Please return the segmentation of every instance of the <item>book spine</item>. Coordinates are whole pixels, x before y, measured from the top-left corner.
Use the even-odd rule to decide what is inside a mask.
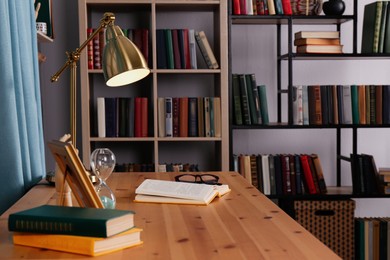
[[[90,70],[94,69],[94,55],[93,46],[94,46],[92,41],[90,41],[89,43],[88,41],[87,49],[88,67]],[[87,28],[87,38],[91,37],[90,36],[93,32],[93,28]]]
[[[181,59],[180,48],[179,40],[178,29],[172,29],[172,38],[173,48],[174,64],[174,68],[177,69],[182,69]]]
[[[106,97],[105,100],[105,112],[106,132],[106,137],[117,137],[117,98],[110,98]]]
[[[101,62],[101,51],[104,51],[100,49],[100,45],[99,40],[100,42],[99,34],[98,34],[93,38],[92,43],[93,41],[93,57],[94,69],[102,69]]]
[[[172,98],[170,97],[166,97],[165,100],[165,113],[166,111],[165,118],[166,136],[169,137],[173,137],[173,123],[172,106]]]
[[[204,101],[203,99],[204,105],[204,123],[205,133],[205,137],[211,137],[210,117],[210,98],[208,97],[204,97]]]
[[[179,137],[179,129],[180,127],[179,122],[180,112],[180,98],[178,97],[173,97],[172,100],[172,108],[173,130],[173,137]]]
[[[198,99],[195,97],[189,97],[188,100],[188,136],[191,137],[197,137],[198,135]]]
[[[181,97],[179,100],[179,136],[182,137],[188,137],[188,97]]]
[[[292,15],[292,11],[291,2],[290,0],[282,0],[283,11],[284,15]]]
[[[245,125],[250,125],[252,124],[250,114],[250,110],[248,96],[246,83],[245,76],[244,74],[240,74],[239,77],[239,83],[240,87],[241,99],[242,109],[243,121]]]
[[[158,129],[159,137],[164,137],[166,136],[165,119],[165,113],[166,115],[165,106],[165,98],[163,97],[159,97],[157,98],[158,116]]]
[[[167,60],[167,68],[170,69],[174,69],[174,54],[172,38],[172,33],[171,29],[165,29],[164,32],[165,32],[166,48],[167,54],[166,52]]]
[[[219,67],[218,63],[215,57],[208,40],[206,34],[203,32],[205,31],[195,32],[195,37],[197,41],[198,45],[205,60],[207,64],[210,69],[218,69]]]
[[[233,0],[233,14],[235,15],[239,15],[241,14],[240,7],[240,0]]]
[[[238,125],[242,125],[243,123],[242,119],[241,100],[239,77],[238,74],[233,74],[232,77],[233,98],[233,102],[234,108],[233,107],[234,112],[234,116],[235,124]]]
[[[147,137],[148,135],[148,98],[146,97],[142,97],[141,100],[141,137]]]
[[[191,69],[197,69],[197,63],[196,48],[195,31],[194,29],[190,29],[189,32],[189,45],[190,57]]]
[[[141,137],[142,127],[142,104],[141,97],[135,97],[135,113],[134,118],[135,116],[134,123],[134,136],[137,137]]]
[[[103,97],[98,97],[97,100],[97,111],[98,133],[98,137],[106,137],[106,130],[105,111],[105,98]]]
[[[164,29],[157,29],[156,32],[157,56],[157,68],[160,69],[167,69],[167,50],[166,45],[165,34]]]
[[[269,115],[268,110],[267,95],[266,86],[264,85],[260,85],[259,87],[258,85],[258,90],[260,98],[260,109],[261,111],[262,123],[266,125],[269,124]]]
[[[374,53],[378,53],[379,51],[379,41],[381,26],[381,21],[383,2],[381,1],[377,1],[376,4],[377,9],[376,7],[375,23],[374,30],[373,47],[372,52]]]
[[[205,126],[204,124],[205,120],[204,113],[205,115],[204,106],[204,101],[203,97],[198,97],[197,100],[198,106],[197,104],[198,112],[197,110],[198,121],[198,136],[200,137],[204,137],[205,135]]]
[[[214,118],[214,136],[219,138],[220,137],[222,136],[221,121],[221,101],[220,97],[215,97],[213,98]]]
[[[251,77],[253,77],[249,74],[245,74],[245,83],[247,90],[248,99],[250,116],[251,120],[251,123],[256,125],[258,122],[257,113],[255,103],[255,99],[252,88],[252,81]]]

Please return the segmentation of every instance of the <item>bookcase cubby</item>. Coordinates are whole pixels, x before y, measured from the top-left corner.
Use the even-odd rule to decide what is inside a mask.
[[[227,9],[228,5],[227,1],[203,0],[186,1],[182,0],[115,0],[111,1],[93,0],[80,0],[79,5],[79,37],[81,43],[85,41],[87,36],[87,28],[96,27],[105,11],[115,13],[115,24],[124,29],[146,28],[148,32],[147,40],[148,62],[151,73],[144,79],[130,85],[116,88],[110,88],[105,85],[102,70],[88,69],[88,62],[87,52],[83,53],[80,59],[80,75],[82,146],[82,161],[89,168],[89,155],[97,147],[108,147],[116,154],[118,164],[127,164],[132,163],[153,165],[152,171],[158,171],[160,164],[179,163],[197,165],[200,171],[227,171],[229,167],[228,109],[227,30]],[[157,101],[159,97],[219,97],[221,101],[221,137],[160,137],[158,129],[158,116]],[[97,137],[97,114],[96,109],[98,97],[146,97],[148,101],[148,123],[147,136],[139,137]],[[206,64],[197,45],[196,47],[197,63],[197,69],[160,69],[157,65],[157,54],[160,49],[157,43],[156,31],[160,29],[181,29],[186,28],[205,32],[214,54],[219,64],[219,69],[209,69]]]
[[[358,154],[358,130],[388,128],[389,124],[347,124],[293,125],[293,86],[300,85],[303,77],[297,77],[298,72],[303,73],[303,68],[308,68],[306,79],[310,79],[312,73],[323,76],[323,83],[314,83],[305,85],[346,85],[346,83],[334,82],[332,75],[325,70],[317,71],[310,67],[311,62],[325,61],[330,65],[328,70],[334,72],[331,64],[351,60],[364,61],[389,59],[389,55],[384,53],[379,54],[363,53],[358,52],[358,22],[363,16],[358,16],[358,5],[364,9],[364,5],[355,0],[351,0],[346,14],[340,15],[240,15],[234,14],[233,1],[230,1],[229,12],[229,65],[230,97],[229,101],[230,127],[230,169],[236,169],[233,158],[242,153],[253,154],[255,145],[243,145],[239,148],[241,140],[250,140],[250,136],[258,139],[254,142],[260,143],[261,135],[265,138],[264,143],[274,137],[272,145],[268,142],[269,151],[262,150],[258,153],[283,153],[284,149],[300,154],[305,147],[312,150],[308,153],[317,153],[320,148],[313,145],[313,140],[322,144],[324,139],[329,136],[335,143],[331,158],[326,164],[333,164],[335,169],[332,173],[335,180],[335,185],[329,186],[327,194],[307,195],[274,195],[268,196],[279,201],[279,205],[289,213],[294,214],[291,202],[295,200],[316,199],[334,200],[356,198],[381,197],[388,197],[388,195],[364,195],[354,194],[350,185],[345,184],[345,177],[351,174],[350,172],[342,172],[342,163],[350,164],[350,154],[354,155]],[[274,112],[270,124],[266,125],[235,125],[232,78],[232,74],[245,74],[247,73],[255,73],[259,84],[267,83],[268,98],[276,101],[268,103]],[[325,30],[339,31],[343,42],[348,42],[342,54],[318,54],[296,53],[294,43],[294,33],[299,30],[306,31],[319,31],[326,26]],[[295,152],[291,146],[285,149],[287,145],[277,138],[282,136],[281,132],[286,135],[300,133],[301,142],[295,141]],[[275,53],[274,60],[265,62],[261,58],[270,52]],[[343,142],[344,132],[351,136],[351,141]],[[242,151],[244,146],[251,147],[252,151]],[[268,46],[267,50],[262,46]],[[385,81],[379,84],[387,84]]]

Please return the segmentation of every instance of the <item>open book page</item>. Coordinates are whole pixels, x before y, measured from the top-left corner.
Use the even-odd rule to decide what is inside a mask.
[[[227,184],[224,184],[220,185],[212,185],[214,188],[218,193],[217,197],[221,197],[226,194],[230,192],[231,190]]]
[[[229,188],[225,186],[220,188],[219,190],[212,185],[190,183],[170,181],[158,180],[146,179],[136,190],[136,195],[135,202],[140,202],[173,203],[192,204],[199,204],[206,205],[210,203],[216,196],[221,196],[229,191]]]

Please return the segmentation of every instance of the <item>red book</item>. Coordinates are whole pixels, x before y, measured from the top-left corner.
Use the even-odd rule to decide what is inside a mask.
[[[183,39],[184,51],[185,65],[185,69],[191,69],[190,49],[189,38],[189,31],[188,29],[184,29],[182,30],[183,34]]]
[[[241,15],[245,15],[247,14],[246,5],[246,1],[253,1],[251,0],[239,0],[240,2],[240,13]]]
[[[179,98],[177,97],[173,97],[172,100],[172,117],[173,137],[179,137],[179,110],[180,112]]]
[[[142,114],[141,101],[141,97],[135,97],[134,117],[134,136],[137,137],[141,137],[141,122]]]
[[[88,69],[94,69],[93,50],[93,41],[90,41],[87,46],[87,50],[88,64]],[[93,28],[87,28],[87,39],[93,32]]]
[[[148,135],[148,98],[146,97],[142,97],[141,100],[141,137],[147,137]]]
[[[178,29],[172,29],[172,42],[173,46],[174,62],[174,68],[177,69],[181,69],[181,60],[180,51],[179,42]]]
[[[284,15],[292,15],[292,9],[290,0],[282,0],[283,12]]]
[[[316,189],[313,178],[311,170],[308,159],[308,155],[302,155],[300,156],[302,168],[304,175],[304,179],[306,184],[307,192],[310,194],[316,194]]]
[[[232,0],[233,2],[233,14],[235,15],[239,15],[241,14],[240,7],[240,0]]]
[[[102,69],[101,62],[101,54],[100,52],[104,50],[100,50],[100,38],[98,33],[93,39],[92,41],[93,43],[93,57],[94,69]]]
[[[180,106],[179,110],[180,115],[179,116],[179,136],[182,137],[188,137],[188,97],[181,97],[180,100]]]

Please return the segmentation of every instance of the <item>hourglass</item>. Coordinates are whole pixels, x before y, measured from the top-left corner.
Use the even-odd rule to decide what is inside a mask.
[[[93,151],[90,158],[90,162],[91,168],[93,172],[99,180],[99,183],[94,187],[101,200],[105,208],[115,209],[116,199],[112,191],[106,183],[106,181],[113,171],[115,166],[116,160],[115,156],[111,150],[107,148],[98,148]]]

